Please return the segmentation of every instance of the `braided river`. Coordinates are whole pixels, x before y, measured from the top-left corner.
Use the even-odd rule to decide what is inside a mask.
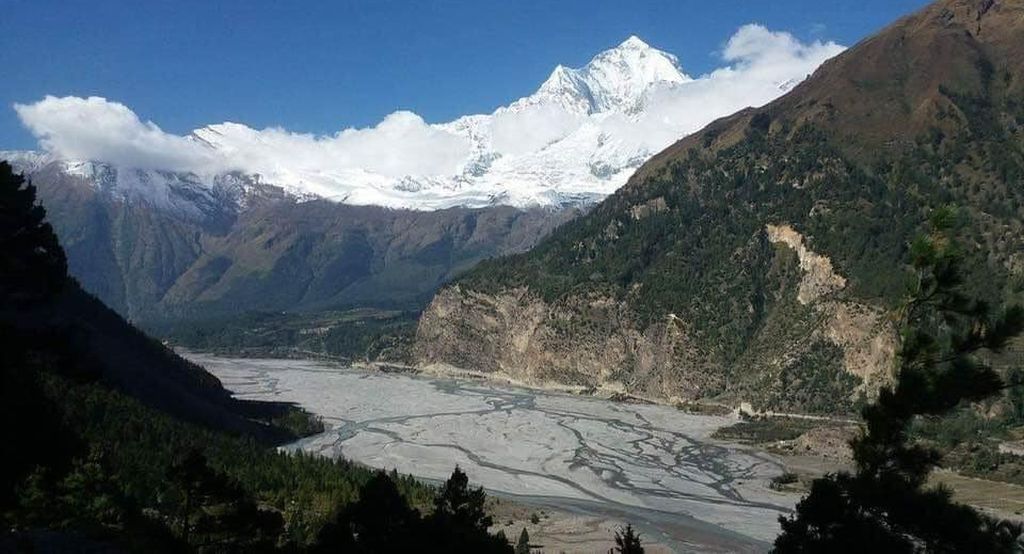
[[[284,447],[334,457],[343,457],[375,468],[393,469],[430,481],[446,479],[456,464],[491,494],[577,514],[594,515],[632,522],[644,535],[677,552],[757,552],[767,550],[779,529],[777,517],[791,512],[797,497],[770,490],[768,480],[784,471],[777,460],[763,451],[710,438],[716,429],[736,422],[734,417],[687,414],[669,406],[615,402],[597,398],[471,381],[357,370],[321,361],[230,358],[182,351],[185,356],[208,369],[239,398],[292,402],[323,418],[327,431]]]

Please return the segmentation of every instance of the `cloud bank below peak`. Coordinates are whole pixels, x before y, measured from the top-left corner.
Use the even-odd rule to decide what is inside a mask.
[[[254,129],[233,122],[210,125],[183,136],[163,131],[156,123],[143,120],[126,105],[99,97],[47,97],[32,103],[13,105],[22,123],[37,137],[41,149],[56,159],[105,162],[128,168],[192,172],[200,176],[232,171],[260,174],[267,182],[352,203],[431,209],[453,205],[480,205],[497,202],[518,205],[552,204],[565,194],[598,198],[619,188],[640,163],[676,140],[718,118],[747,107],[763,105],[780,95],[845,48],[832,42],[802,42],[792,35],[752,24],[741,27],[719,50],[724,65],[695,79],[683,74],[675,58],[632,37],[613,49],[600,53],[584,68],[569,70],[559,67],[537,92],[489,115],[467,116],[445,124],[429,124],[414,112],[394,111],[374,127],[344,129],[332,135],[318,136],[278,128]],[[592,108],[595,93],[604,94],[598,110]]]
[[[15,104],[14,109],[24,125],[37,137],[43,150],[59,159],[99,161],[131,168],[184,171],[207,174],[231,171],[273,172],[275,166],[288,165],[300,169],[358,169],[393,177],[411,174],[441,174],[454,171],[468,153],[468,142],[425,123],[421,117],[409,111],[395,111],[374,127],[362,129],[349,128],[327,137],[290,132],[280,128],[253,129],[237,123],[222,123],[198,129],[186,137],[167,133],[150,121],[143,121],[126,105],[99,97],[48,97],[31,104]]]

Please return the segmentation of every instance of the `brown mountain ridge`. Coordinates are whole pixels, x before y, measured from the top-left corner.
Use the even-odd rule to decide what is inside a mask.
[[[420,320],[415,351],[419,363],[458,366],[536,383],[554,382],[618,390],[661,399],[713,398],[775,410],[846,411],[890,377],[896,339],[889,315],[906,290],[906,246],[934,208],[954,203],[963,215],[962,237],[979,291],[997,306],[1024,290],[1024,51],[1024,1],[944,0],[896,22],[823,65],[801,85],[773,103],[719,120],[654,157],[620,190],[583,217],[566,224],[528,253],[485,262],[437,295]]]

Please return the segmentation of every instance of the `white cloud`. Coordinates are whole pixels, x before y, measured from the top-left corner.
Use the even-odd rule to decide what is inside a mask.
[[[395,111],[374,127],[343,130],[327,137],[296,133],[279,128],[255,129],[236,123],[213,124],[186,137],[165,132],[152,122],[142,120],[125,105],[102,98],[46,97],[35,103],[13,106],[24,125],[37,137],[43,149],[59,158],[110,162],[129,167],[194,171],[201,174],[238,169],[314,188],[318,193],[353,198],[367,194],[358,183],[365,183],[386,195],[405,194],[387,183],[405,176],[446,178],[458,174],[475,153],[489,148],[505,158],[501,166],[539,175],[537,182],[549,187],[549,175],[563,175],[577,191],[588,185],[579,179],[602,179],[585,173],[562,170],[567,157],[577,156],[579,166],[590,172],[589,167],[652,154],[715,119],[749,106],[760,106],[781,95],[784,89],[806,77],[823,62],[844,49],[833,42],[802,42],[789,33],[771,31],[760,25],[745,25],[727,41],[720,52],[723,66],[695,79],[680,83],[661,82],[650,89],[643,101],[644,110],[583,116],[545,102],[516,111],[500,109],[481,127],[473,127],[473,118],[451,125],[428,125],[420,116],[408,111]],[[466,194],[465,182],[448,181],[447,192],[438,190],[436,194]],[[594,190],[607,192],[610,181],[593,184]]]
[[[427,124],[416,114],[406,111],[398,111],[389,115],[374,128],[346,129],[332,136],[324,137],[290,132],[280,128],[257,130],[235,123],[219,124],[195,131],[195,135],[213,145],[221,158],[220,166],[272,175],[285,168],[303,172],[362,170],[388,177],[400,177],[406,175],[443,175],[453,173],[468,155],[469,145],[467,140]]]
[[[148,167],[172,167],[190,170],[205,166],[212,161],[211,153],[182,137],[165,133],[153,122],[142,122],[127,106],[98,97],[83,98],[47,96],[43,99],[30,105],[15,104],[14,108],[23,123],[40,141],[42,148],[63,158],[83,160],[100,160],[121,164]]]
[[[843,51],[844,47],[832,42],[815,41],[809,44],[804,44],[787,32],[773,32],[760,25],[750,24],[740,28],[730,39],[723,50],[723,57],[726,61],[736,63],[730,70],[744,74],[753,79],[774,79],[800,77],[806,76],[825,60]]]
[[[466,139],[427,125],[421,117],[409,111],[399,111],[388,115],[377,127],[370,129],[347,129],[325,143],[328,151],[341,165],[354,168],[361,168],[387,176],[398,177],[405,175],[440,175],[452,173],[465,159],[469,152],[469,144]]]
[[[585,119],[560,107],[549,104],[539,104],[527,107],[516,112],[502,110],[495,114],[491,122],[492,144],[497,152],[510,155],[522,155],[542,148],[564,137],[579,127]]]
[[[212,173],[225,170],[241,170],[269,173],[286,165],[304,171],[359,169],[389,177],[408,175],[440,175],[453,173],[468,154],[469,141],[426,124],[418,115],[405,111],[393,112],[374,128],[346,129],[330,137],[294,133],[278,128],[257,130],[235,123],[218,124],[195,132],[203,140],[166,133],[151,121],[144,122],[125,105],[98,97],[47,97],[32,104],[15,104],[14,108],[24,125],[39,138],[42,148],[60,158],[109,162],[131,167]]]
[[[789,33],[771,31],[759,25],[746,25],[738,30],[727,43],[722,52],[723,59],[729,64],[691,81],[654,90],[647,100],[647,108],[643,116],[635,120],[608,119],[609,132],[641,147],[655,151],[662,149],[682,137],[700,129],[715,119],[734,113],[744,108],[766,104],[783,93],[784,89],[805,78],[826,60],[842,52],[845,48],[833,42],[802,43]]]

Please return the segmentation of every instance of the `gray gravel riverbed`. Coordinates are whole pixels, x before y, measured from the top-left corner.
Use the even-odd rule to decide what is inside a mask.
[[[617,403],[606,400],[484,383],[355,370],[320,361],[229,358],[183,351],[185,356],[208,369],[240,398],[293,402],[324,418],[328,430],[287,447],[330,456],[341,456],[374,467],[393,469],[432,481],[448,477],[456,463],[489,492],[575,513],[604,516],[634,522],[653,539],[678,551],[758,551],[766,549],[778,530],[777,517],[791,510],[797,498],[768,489],[768,479],[783,472],[780,464],[767,453],[709,438],[716,428],[735,422],[731,417],[686,414],[668,406]]]

